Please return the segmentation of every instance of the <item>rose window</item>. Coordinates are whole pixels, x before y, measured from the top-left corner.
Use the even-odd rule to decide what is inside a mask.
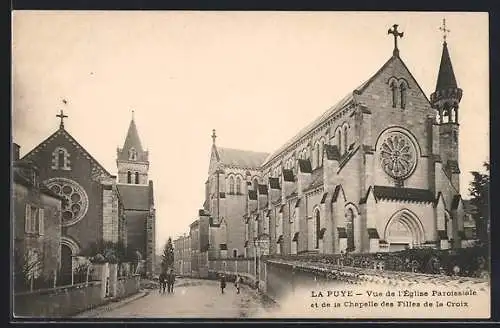
[[[401,180],[406,178],[412,174],[416,165],[416,152],[415,147],[411,140],[407,136],[400,132],[396,132],[388,135],[382,144],[380,151],[380,159],[383,170],[390,176],[395,179]]]
[[[63,226],[68,226],[76,223],[81,220],[86,213],[88,208],[88,198],[84,189],[76,182],[72,180],[64,178],[53,178],[46,181],[45,183],[50,190],[64,198],[62,209],[62,222]]]

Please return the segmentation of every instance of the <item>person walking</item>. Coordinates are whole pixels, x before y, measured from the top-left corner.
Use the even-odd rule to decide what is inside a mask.
[[[240,290],[242,279],[239,275],[237,275],[235,281],[235,285],[237,292],[237,294],[240,294]]]
[[[172,268],[168,276],[169,292],[172,293],[173,293],[174,289],[175,278],[175,274],[173,270]]]
[[[159,277],[160,287],[160,293],[165,293],[165,291],[167,280],[166,273],[163,271],[162,271]]]
[[[221,277],[220,282],[220,286],[222,294],[224,294],[224,290],[226,286],[226,279],[224,274],[222,274]]]

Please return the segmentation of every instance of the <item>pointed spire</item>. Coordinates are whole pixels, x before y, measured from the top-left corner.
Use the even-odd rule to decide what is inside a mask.
[[[443,47],[440,65],[436,87],[436,91],[441,90],[452,88],[458,88],[457,84],[449,53],[446,40],[445,38],[443,42]],[[449,32],[449,30],[446,30],[444,26],[445,30]]]
[[[124,152],[128,152],[130,148],[135,148],[135,149],[138,153],[142,153],[143,151],[142,145],[139,136],[135,122],[134,115],[134,111],[132,111],[132,119],[131,119],[126,138],[122,149],[123,149]]]

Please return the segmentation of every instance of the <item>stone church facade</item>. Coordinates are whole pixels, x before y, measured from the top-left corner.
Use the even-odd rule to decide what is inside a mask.
[[[117,162],[119,178],[108,172],[64,127],[63,120],[66,116],[61,113],[61,123],[58,130],[25,155],[21,160],[30,162],[38,168],[40,181],[51,191],[64,199],[60,213],[61,221],[61,277],[66,279],[71,276],[73,264],[72,258],[80,255],[95,243],[106,242],[122,243],[135,252],[139,253],[138,257],[146,261],[144,273],[152,272],[153,258],[151,249],[154,249],[154,225],[155,217],[152,182],[147,182],[148,160],[141,147],[135,146],[140,157],[128,161],[128,165],[141,167],[137,171],[142,174],[137,185],[130,187],[122,178],[124,161],[119,153]],[[123,151],[129,152],[127,145],[128,136]],[[131,124],[137,135],[133,118]]]
[[[314,253],[337,254],[343,252],[363,253],[400,250],[406,248],[429,247],[445,249],[461,247],[464,237],[464,207],[460,192],[458,138],[459,129],[458,114],[462,91],[457,85],[446,41],[444,42],[435,92],[427,97],[401,58],[396,40],[392,56],[373,76],[318,118],[272,154],[222,148],[216,145],[214,132],[204,208],[210,217],[211,251],[219,257],[252,256],[259,254],[286,254]],[[400,35],[394,27],[395,39]]]

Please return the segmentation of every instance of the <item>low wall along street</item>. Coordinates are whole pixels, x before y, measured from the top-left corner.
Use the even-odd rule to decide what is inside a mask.
[[[428,274],[412,272],[385,270],[383,265],[375,265],[368,267],[346,266],[318,261],[308,262],[301,259],[287,259],[260,258],[256,274],[256,259],[230,259],[209,261],[209,279],[217,279],[220,273],[224,273],[230,282],[238,274],[243,277],[244,283],[259,290],[280,306],[272,315],[277,317],[316,318],[415,318],[490,318],[490,288],[489,277],[460,277],[443,274]]]
[[[19,293],[14,295],[14,313],[15,317],[42,317],[47,318],[66,317],[70,317],[82,312],[122,298],[130,296],[139,292],[140,282],[140,278],[137,274],[132,276],[124,277],[108,280],[109,277],[104,277],[104,281],[94,281],[49,289]]]

